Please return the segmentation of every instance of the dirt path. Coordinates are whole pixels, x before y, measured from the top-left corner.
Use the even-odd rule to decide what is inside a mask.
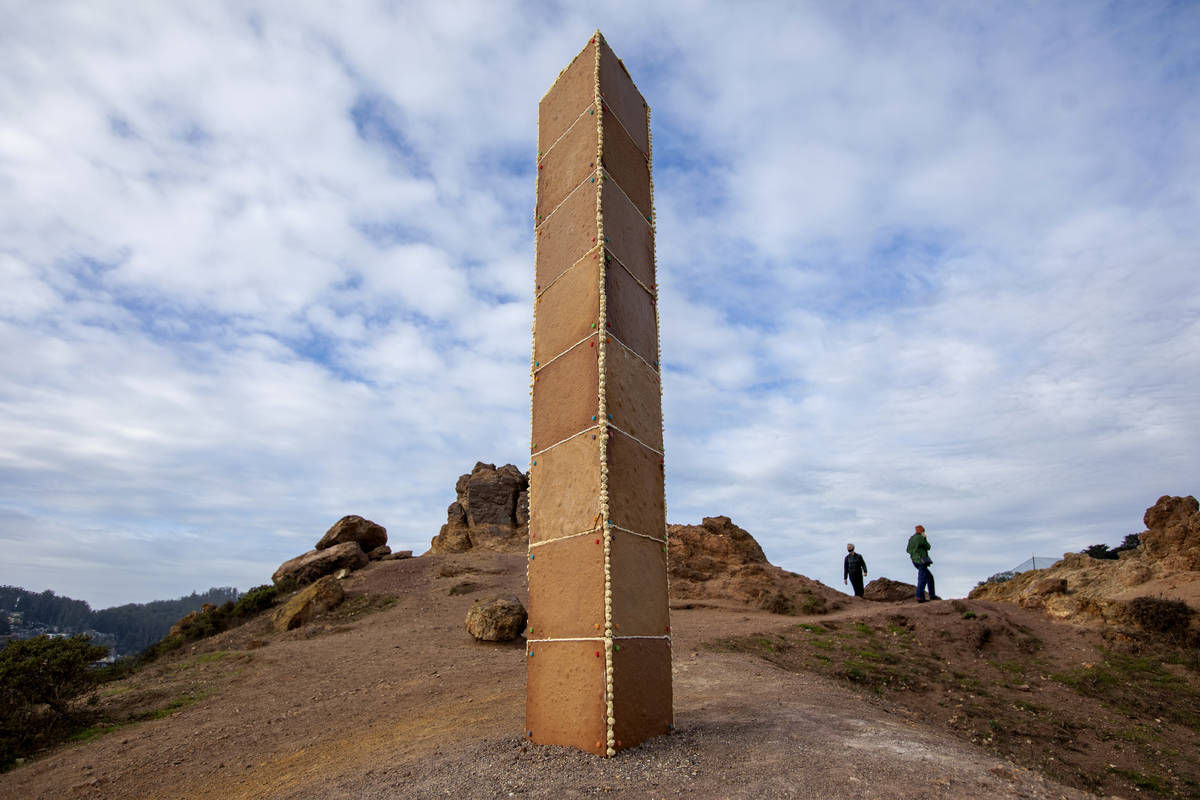
[[[461,626],[472,597],[522,593],[524,559],[518,555],[484,559],[430,557],[375,565],[351,579],[350,589],[396,595],[394,606],[344,625],[334,619],[279,637],[258,623],[230,632],[154,666],[116,687],[115,703],[125,696],[194,697],[194,702],[161,719],[130,725],[85,744],[70,746],[0,776],[0,798],[276,798],[575,797],[618,792],[634,797],[963,798],[1083,798],[1092,796],[1050,782],[900,714],[889,713],[846,688],[815,675],[789,673],[746,654],[716,652],[701,645],[710,639],[793,627],[800,619],[729,609],[701,608],[674,611],[676,733],[606,760],[564,749],[528,746],[521,738],[524,698],[523,648],[474,643]],[[449,595],[451,586],[476,583],[468,595]]]

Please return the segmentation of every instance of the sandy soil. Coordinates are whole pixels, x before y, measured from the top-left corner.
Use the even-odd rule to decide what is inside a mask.
[[[0,798],[271,798],[581,797],[619,792],[630,797],[767,798],[1081,798],[1094,796],[1053,782],[898,709],[889,709],[845,685],[809,672],[786,671],[748,653],[718,651],[705,643],[726,637],[789,629],[804,620],[733,607],[706,607],[674,610],[676,732],[607,760],[560,748],[530,746],[521,739],[524,698],[523,647],[477,643],[463,629],[463,618],[473,599],[509,593],[524,599],[524,556],[433,556],[374,564],[346,581],[352,594],[396,597],[384,610],[347,620],[345,608],[288,635],[271,634],[262,619],[174,654],[127,680],[104,687],[102,707],[117,716],[125,709],[178,707],[162,718],[130,724],[83,744],[65,746],[0,776]],[[840,614],[889,612],[896,608],[854,601]]]

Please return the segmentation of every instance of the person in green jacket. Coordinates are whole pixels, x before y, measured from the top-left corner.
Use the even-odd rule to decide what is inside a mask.
[[[934,600],[941,599],[936,595],[934,578],[928,567],[933,563],[929,556],[930,544],[926,538],[924,526],[917,524],[913,535],[908,539],[907,551],[914,566],[917,570],[916,598],[918,602],[924,602],[928,599]],[[928,590],[928,598],[926,598],[926,586]]]

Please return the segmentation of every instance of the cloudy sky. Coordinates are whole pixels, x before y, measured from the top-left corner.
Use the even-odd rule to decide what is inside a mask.
[[[478,461],[526,465],[537,103],[557,74],[600,27],[653,107],[669,521],[725,514],[758,538],[773,562],[839,587],[845,542],[855,541],[875,575],[913,580],[903,545],[915,522],[929,529],[941,595],[960,595],[997,570],[1141,531],[1141,513],[1162,494],[1196,494],[1200,477],[1200,5],[1185,3],[781,3],[566,4],[530,2],[0,2],[0,582],[77,597],[98,606],[171,597],[215,585],[256,586],[348,512],[385,524],[393,547],[423,551],[443,520],[457,476]]]

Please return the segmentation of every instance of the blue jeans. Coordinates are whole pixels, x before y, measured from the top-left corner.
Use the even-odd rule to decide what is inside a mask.
[[[928,567],[924,565],[915,565],[918,571],[916,589],[916,599],[921,600],[926,599],[925,594],[926,587],[928,587],[928,600],[936,596],[934,578]]]

